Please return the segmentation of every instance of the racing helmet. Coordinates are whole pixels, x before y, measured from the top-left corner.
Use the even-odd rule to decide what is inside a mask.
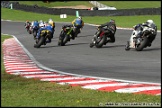
[[[53,25],[53,21],[51,21],[47,22],[51,25]]]
[[[38,23],[38,20],[33,21]]]
[[[42,23],[41,22],[39,26],[42,28],[44,27],[44,24]]]
[[[26,20],[26,22],[29,22],[29,20]]]
[[[145,23],[147,23],[150,28],[152,24],[154,24],[153,20],[147,20],[147,22]]]
[[[153,20],[147,20],[147,23],[152,23],[150,24],[154,23]]]
[[[43,21],[41,20],[38,22],[43,23]]]
[[[49,21],[54,21],[50,18],[48,21],[51,22]]]
[[[49,25],[48,22],[45,22],[44,25],[45,26]]]
[[[82,17],[81,16],[77,17],[82,20]]]
[[[111,19],[110,20],[109,22],[115,23],[115,20]]]

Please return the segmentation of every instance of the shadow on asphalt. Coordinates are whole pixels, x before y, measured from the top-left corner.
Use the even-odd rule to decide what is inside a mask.
[[[45,48],[58,47],[64,47],[64,46],[60,46],[57,45],[53,46],[42,46],[39,48]],[[67,43],[65,46],[78,45],[86,44],[90,44],[88,43],[82,43],[70,44]]]
[[[77,43],[73,44],[67,43],[65,46],[77,45],[88,44],[90,43]]]
[[[161,48],[148,48],[150,49],[145,48],[145,49],[142,50],[145,51],[152,51],[161,50]]]
[[[125,45],[119,45],[109,46],[107,43],[107,46],[103,46],[102,48],[112,48],[115,47],[113,48],[117,47],[121,47],[125,48]]]
[[[85,35],[83,36],[77,36],[76,38],[86,37],[90,37],[91,36],[93,39],[93,35]]]

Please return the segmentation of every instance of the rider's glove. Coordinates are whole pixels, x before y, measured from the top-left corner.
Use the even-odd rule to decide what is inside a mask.
[[[97,29],[100,30],[101,28],[101,26],[98,26]]]

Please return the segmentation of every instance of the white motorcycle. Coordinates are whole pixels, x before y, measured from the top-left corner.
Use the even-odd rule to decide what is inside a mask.
[[[156,31],[155,30],[146,26],[143,28],[143,31],[140,30],[140,28],[137,28],[135,31],[135,27],[132,33],[129,41],[127,41],[127,43],[125,47],[126,52],[127,51],[131,49],[134,49],[138,51],[141,51],[148,46],[149,46],[149,38],[151,34],[154,34],[152,33]]]

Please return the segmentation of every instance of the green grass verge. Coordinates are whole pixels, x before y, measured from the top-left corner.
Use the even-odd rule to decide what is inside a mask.
[[[27,79],[19,76],[7,74],[5,71],[3,61],[3,54],[1,49],[1,106],[4,107],[97,107],[101,105],[104,106],[108,106],[109,103],[114,104],[123,104],[125,103],[130,104],[145,104],[145,106],[150,104],[155,105],[161,105],[161,96],[155,96],[140,94],[116,93],[114,92],[107,92],[94,90],[84,89],[78,86],[76,87],[72,87],[68,85],[60,85],[55,83],[49,82],[44,82],[37,79]],[[10,36],[2,35],[1,36],[1,43],[6,39],[10,38]]]
[[[161,30],[161,15],[142,15],[140,16],[96,16],[94,17],[84,16],[83,19],[85,23],[98,24],[102,24],[110,20],[110,19],[114,19],[115,20],[118,27],[126,27],[131,28],[135,25],[139,23],[141,23],[147,21],[149,19],[151,19],[156,23],[158,30]],[[13,10],[5,8],[1,8],[1,19],[11,20],[16,21],[23,21],[25,22],[27,20],[33,21],[34,20],[42,20],[46,21],[50,18],[51,18],[56,22],[69,22],[73,21],[76,17],[76,16],[67,15],[67,18],[61,19],[59,15],[40,14],[36,13],[20,11],[20,10]]]

